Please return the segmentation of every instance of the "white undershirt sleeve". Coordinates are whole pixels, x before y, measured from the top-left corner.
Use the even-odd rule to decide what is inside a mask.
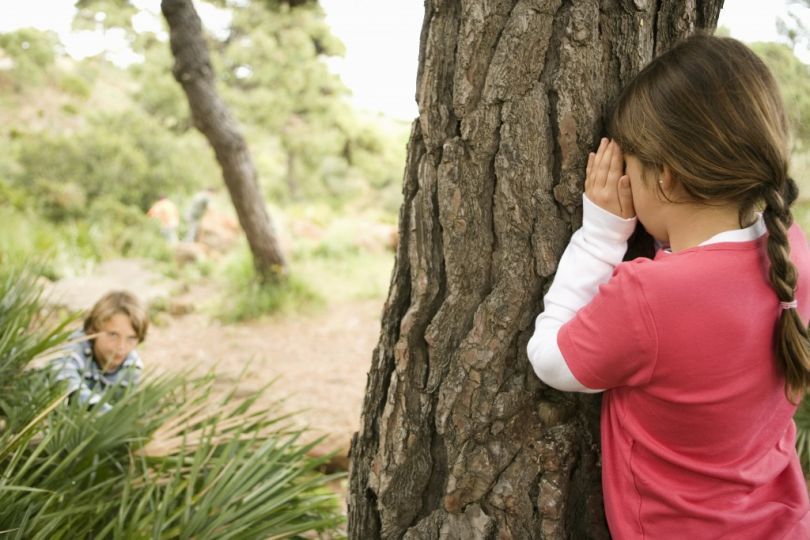
[[[561,327],[575,316],[576,312],[589,303],[596,294],[599,286],[609,280],[615,267],[621,262],[627,249],[627,242],[636,227],[637,218],[624,219],[601,208],[592,202],[583,193],[583,225],[572,237],[559,263],[552,285],[544,298],[544,311],[536,319],[534,333],[527,346],[528,357],[538,377],[549,386],[560,390],[593,393],[603,390],[586,388],[574,376],[562,355],[557,342],[557,336]]]

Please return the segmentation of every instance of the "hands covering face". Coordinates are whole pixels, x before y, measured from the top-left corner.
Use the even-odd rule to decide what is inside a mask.
[[[586,171],[585,192],[590,201],[607,211],[624,219],[629,219],[635,217],[635,212],[630,182],[630,177],[624,174],[624,161],[622,151],[617,143],[606,138],[602,138],[597,152],[589,154]]]

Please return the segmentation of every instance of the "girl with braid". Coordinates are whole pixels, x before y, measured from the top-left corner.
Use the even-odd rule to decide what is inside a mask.
[[[789,129],[777,86],[767,67],[745,45],[733,39],[699,35],[684,40],[645,67],[618,98],[609,125],[610,140],[605,138],[587,161],[582,227],[574,234],[562,258],[528,346],[528,356],[537,375],[548,385],[567,392],[603,392],[601,419],[603,489],[608,526],[614,539],[810,539],[810,503],[796,451],[793,415],[809,384],[808,323],[810,312],[810,252],[805,237],[793,222],[790,207],[799,192],[789,173]],[[638,220],[661,246],[654,257],[621,262]]]

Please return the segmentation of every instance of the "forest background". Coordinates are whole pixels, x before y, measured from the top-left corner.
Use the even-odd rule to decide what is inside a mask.
[[[164,194],[178,204],[182,215],[195,193],[213,186],[216,190],[211,206],[225,230],[236,220],[209,143],[192,125],[185,95],[171,73],[173,60],[163,27],[136,31],[133,21],[141,9],[116,0],[80,0],[73,25],[77,31],[94,30],[102,37],[122,39],[138,60],[123,66],[108,51],[80,59],[70,57],[56,33],[26,27],[0,34],[0,198],[0,268],[33,262],[41,285],[89,275],[107,260],[136,259],[181,286],[150,303],[156,328],[172,328],[172,319],[190,310],[200,314],[198,332],[207,332],[208,318],[238,333],[256,331],[253,320],[272,317],[272,325],[283,326],[286,318],[305,317],[320,325],[324,311],[346,318],[339,306],[373,305],[375,314],[384,302],[391,266],[410,120],[359,108],[350,89],[333,68],[346,49],[329,27],[323,8],[316,2],[253,1],[197,3],[229,12],[229,23],[223,28],[208,28],[207,38],[220,94],[238,120],[257,167],[260,185],[289,262],[288,280],[281,284],[257,283],[246,241],[237,233],[200,251],[181,253],[161,236],[159,225],[145,215],[149,207]],[[793,214],[808,234],[810,226],[810,67],[796,57],[807,48],[807,31],[796,17],[782,22],[783,42],[752,43],[779,79],[794,129],[792,174],[803,192]],[[169,299],[192,287],[204,290],[190,306],[174,306]],[[373,313],[363,331],[373,336],[380,326]],[[365,380],[360,372],[355,385],[362,391]],[[360,364],[371,362],[370,347]],[[413,95],[415,72],[407,90]]]
[[[163,25],[135,31],[142,10],[124,2],[81,1],[72,25],[77,32],[95,29],[97,38],[128,44],[128,67],[121,67],[121,52],[102,48],[99,54],[75,61],[54,32],[25,28],[0,34],[0,140],[6,150],[0,159],[0,259],[45,261],[42,273],[50,279],[85,273],[101,260],[122,256],[152,258],[165,273],[177,274],[173,253],[159,235],[159,226],[145,217],[146,210],[163,194],[176,202],[182,213],[195,191],[222,184],[220,170],[204,137],[192,127],[185,95],[171,75],[172,61]],[[261,187],[291,259],[294,291],[287,307],[335,294],[335,284],[322,277],[341,269],[354,295],[383,298],[392,257],[389,253],[363,249],[370,241],[396,222],[408,129],[407,106],[398,105],[399,118],[357,107],[350,90],[330,67],[346,50],[329,28],[322,7],[313,2],[294,8],[283,2],[200,3],[228,13],[230,24],[209,29],[208,40],[222,96],[240,122],[256,163]],[[783,33],[792,37],[792,44],[760,43],[752,45],[778,75],[795,131],[793,175],[810,195],[808,67],[793,54],[806,50],[800,18],[782,20]],[[181,271],[219,278],[232,301],[250,278],[248,250],[240,243],[217,265],[206,259]],[[239,320],[279,306],[235,306],[231,301],[228,317]],[[216,209],[231,213],[225,190],[220,189]],[[796,210],[800,222],[810,219],[804,200]],[[396,50],[397,43],[384,43],[383,49]],[[244,302],[258,301],[253,293]]]
[[[0,259],[46,261],[42,272],[51,279],[86,273],[99,261],[119,256],[155,259],[164,272],[177,274],[173,254],[160,237],[157,225],[144,215],[161,194],[175,200],[182,212],[195,191],[222,184],[220,170],[204,137],[192,127],[185,95],[171,75],[172,60],[163,20],[145,2],[79,2],[73,23],[74,37],[109,43],[95,55],[75,61],[54,32],[25,27],[0,36],[0,117],[5,127],[0,134],[5,151],[0,158]],[[392,256],[364,249],[363,236],[379,236],[396,222],[409,123],[405,119],[414,102],[403,104],[403,95],[414,95],[415,73],[397,78],[396,103],[372,103],[378,110],[384,106],[396,116],[361,108],[335,70],[346,49],[329,27],[322,7],[313,2],[294,8],[283,2],[199,2],[222,95],[242,126],[258,170],[261,186],[292,261],[295,291],[287,306],[335,293],[335,284],[322,276],[340,271],[353,295],[383,298]],[[779,78],[795,127],[793,175],[810,194],[807,148],[810,132],[807,67],[793,53],[808,54],[801,11],[791,10],[780,23],[783,43],[754,44]],[[241,243],[217,264],[206,261],[183,271],[219,278],[232,301],[225,315],[238,320],[279,306],[235,306],[234,297],[250,277],[248,252]],[[351,7],[324,2],[347,37],[350,31],[380,36],[393,28],[368,18],[349,23]],[[396,38],[418,45],[413,20],[405,20],[402,29],[380,44],[396,64],[404,57]],[[219,191],[216,209],[232,213],[224,189]],[[355,69],[343,70],[356,87],[363,84]],[[398,71],[378,62],[379,78]],[[803,201],[796,212],[801,223],[807,213]],[[371,101],[361,88],[355,96]],[[66,39],[75,55],[76,40]],[[310,238],[301,238],[301,231],[311,231]],[[413,70],[418,51],[411,53]],[[245,303],[258,301],[252,293]],[[349,36],[364,47],[370,44]],[[149,24],[136,24],[147,16]]]

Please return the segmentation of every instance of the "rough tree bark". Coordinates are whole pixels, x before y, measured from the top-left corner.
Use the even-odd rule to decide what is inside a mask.
[[[348,531],[351,539],[398,538],[608,538],[601,502],[598,438],[598,397],[563,394],[543,386],[532,372],[524,349],[569,235],[580,225],[582,181],[587,156],[603,133],[607,106],[621,88],[653,55],[700,27],[714,28],[723,0],[426,0],[416,89],[420,117],[413,123],[404,178],[404,199],[399,222],[400,241],[380,334],[368,379],[360,429],[352,442]]]
[[[170,43],[175,62],[173,70],[174,77],[181,85],[188,99],[195,127],[203,133],[213,148],[240,223],[246,235],[257,273],[266,281],[284,273],[285,261],[258,184],[256,170],[247,146],[237,122],[217,93],[213,71],[200,20],[190,0],[162,0],[161,8],[170,28]]]

